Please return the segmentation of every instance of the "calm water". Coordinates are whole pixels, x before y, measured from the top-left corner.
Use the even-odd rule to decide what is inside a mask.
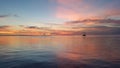
[[[48,36],[44,37],[40,36],[0,36],[0,68],[120,68],[120,36],[89,36],[85,37],[79,36]]]

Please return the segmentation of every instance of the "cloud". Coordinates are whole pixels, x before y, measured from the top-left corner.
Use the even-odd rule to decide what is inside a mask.
[[[84,32],[85,32],[89,35],[115,35],[115,34],[119,35],[120,33],[120,27],[104,27],[104,25],[101,29],[101,27],[83,27],[85,28],[81,27],[79,27],[78,26],[77,31],[76,31],[72,34],[76,35],[80,35]],[[82,32],[81,30],[82,28]]]
[[[81,20],[71,21],[65,22],[66,27],[67,26],[70,26],[74,28],[83,27],[97,27],[95,28],[99,27],[97,28],[110,27],[120,27],[120,20],[114,19],[83,19],[85,20]]]
[[[9,15],[0,15],[0,18],[4,18],[9,17]]]
[[[17,14],[12,15],[15,17],[21,17]]]
[[[28,29],[39,29],[39,27],[35,26],[28,26],[24,28]]]
[[[92,34],[105,35],[109,35],[120,34],[120,30],[119,32],[120,28],[120,27],[106,27],[102,28],[94,28],[94,30],[90,29],[87,30],[86,28],[86,32],[90,33],[88,34]]]
[[[57,5],[56,16],[58,18],[70,20],[76,20],[83,16],[85,16],[79,12],[81,9],[80,10],[81,6],[80,8],[82,0],[57,0],[58,6]],[[84,7],[86,7],[82,5],[82,9]],[[79,9],[78,10],[78,8],[79,8]]]
[[[0,35],[6,34],[6,35],[10,34],[9,35],[13,34],[11,35],[43,35],[45,33],[52,33],[56,35],[80,35],[84,32],[86,32],[88,34],[100,34],[98,35],[107,34],[120,34],[120,27],[110,27],[102,25],[94,25],[85,27],[75,26],[70,28],[69,26],[69,28],[65,27],[69,30],[63,30],[65,29],[61,30],[60,30],[56,28],[56,30],[45,27],[31,26],[26,26],[22,27],[24,26],[20,27],[22,26],[16,26],[5,25],[1,26],[0,27]],[[19,27],[22,29],[18,29],[18,27]]]
[[[0,29],[8,29],[12,27],[13,26],[6,25],[2,25],[4,26],[0,26]]]
[[[103,35],[107,34],[105,35],[110,34],[120,34],[120,30],[119,32],[120,28],[120,20],[116,19],[108,19],[104,18],[106,19],[90,19],[78,20],[65,22],[65,24],[64,25],[72,27],[71,28],[71,30],[76,31],[72,34],[77,35],[83,34],[81,33],[83,32],[87,32],[89,34],[96,34]]]
[[[89,22],[98,23],[113,23],[120,24],[120,20],[110,19],[85,19],[83,20],[79,20],[66,22],[66,24],[71,24],[84,23],[91,23]]]
[[[11,17],[20,17],[20,16],[16,14],[12,15],[6,15],[8,14],[4,15],[0,15],[0,18],[4,18]]]
[[[43,30],[50,30],[52,28],[48,27],[44,27],[32,26],[23,27],[26,29],[32,29]]]
[[[56,11],[56,17],[59,18],[69,20],[76,20],[81,19],[86,17],[86,15],[89,16],[90,15],[91,17],[91,14],[88,15],[88,13],[85,14],[84,12],[85,12],[89,9],[90,5],[88,8],[88,5],[84,4],[86,3],[82,4],[83,2],[83,0],[57,0],[58,5]]]
[[[98,1],[95,0],[89,0],[91,1],[87,0],[57,0],[58,6],[55,8],[57,8],[56,11],[56,17],[59,18],[67,20],[79,20],[90,19],[94,18],[94,19],[109,18],[113,18],[117,16],[119,16],[120,18],[120,11],[119,8],[120,10],[119,6],[118,8],[119,4],[118,2],[120,1],[108,1],[104,3],[104,0],[101,0],[99,1],[101,3],[98,3]],[[99,4],[102,4],[101,7]]]
[[[58,18],[71,20],[75,20],[80,18],[80,14],[79,14],[75,11],[73,11],[70,9],[59,7],[57,9],[56,17]]]
[[[93,11],[95,7],[88,3],[83,0],[57,0],[58,4],[56,13],[56,17],[58,18],[70,20],[75,20],[88,18],[97,16],[97,13],[95,11],[97,10]]]
[[[0,26],[0,35],[3,34],[13,34],[14,33],[12,29],[11,30],[12,26],[6,25],[2,25],[4,26]]]
[[[105,11],[104,16],[109,18],[110,17],[119,16],[120,18],[120,8],[118,9],[110,9]]]
[[[20,33],[28,33],[33,32],[31,33],[37,32],[41,31],[40,30],[38,26],[25,26],[23,27],[19,26],[25,31],[19,30]]]

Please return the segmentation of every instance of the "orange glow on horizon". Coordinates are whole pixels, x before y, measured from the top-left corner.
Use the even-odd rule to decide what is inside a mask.
[[[14,32],[10,31],[12,32],[8,31],[10,32],[4,31],[0,31],[0,34],[14,34]]]

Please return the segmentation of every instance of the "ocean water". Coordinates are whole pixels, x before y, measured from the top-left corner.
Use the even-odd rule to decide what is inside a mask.
[[[84,37],[80,36],[0,36],[0,68],[120,68],[120,36],[114,36],[110,35],[112,36],[88,36]]]

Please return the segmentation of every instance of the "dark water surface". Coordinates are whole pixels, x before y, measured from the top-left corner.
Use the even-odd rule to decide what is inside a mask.
[[[120,36],[89,36],[85,37],[79,36],[41,36],[0,36],[0,68],[120,68]]]

